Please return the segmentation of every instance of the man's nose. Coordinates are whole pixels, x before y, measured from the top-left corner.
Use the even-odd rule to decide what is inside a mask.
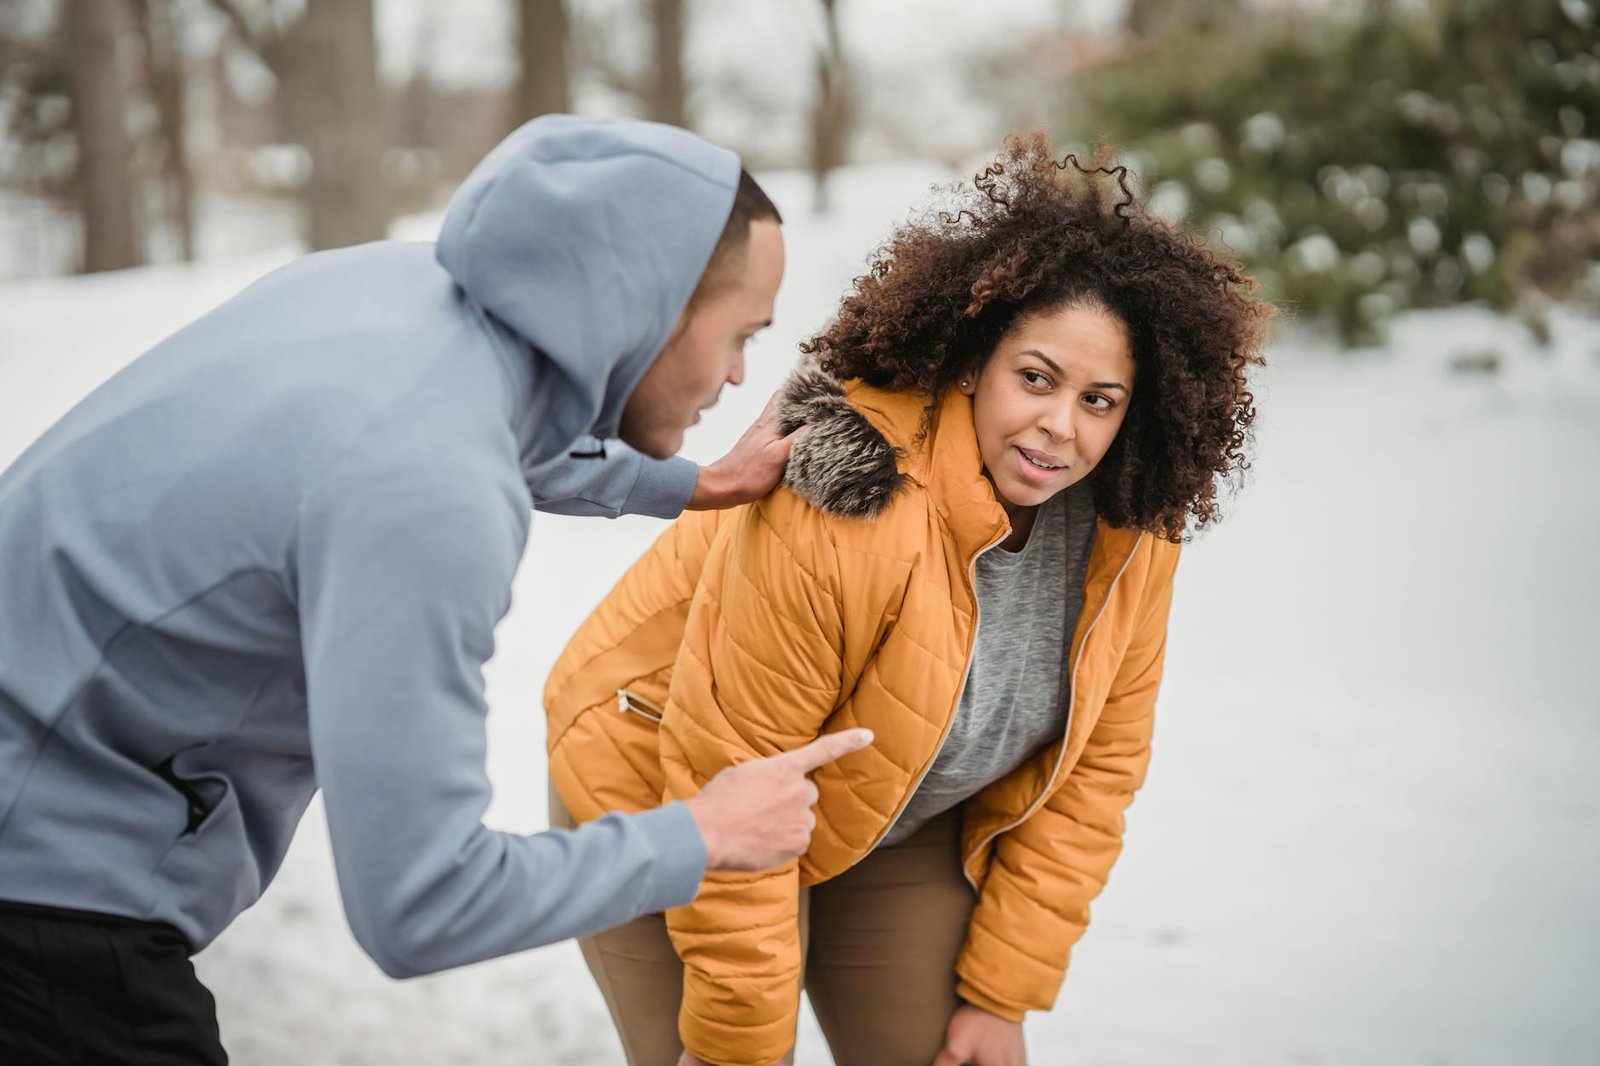
[[[742,385],[745,374],[745,361],[742,351],[730,368],[726,379],[727,383],[736,386]]]

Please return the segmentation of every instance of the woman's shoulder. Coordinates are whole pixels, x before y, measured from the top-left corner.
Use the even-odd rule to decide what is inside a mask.
[[[860,403],[861,389],[851,390],[836,378],[815,366],[804,366],[793,373],[783,387],[778,412],[780,428],[787,433],[806,425],[806,432],[794,446],[782,484],[791,496],[796,517],[808,511],[810,520],[826,526],[850,541],[881,523],[895,521],[897,513],[916,510],[921,487],[903,471],[905,452],[896,442],[899,428],[886,424],[885,413]],[[778,492],[774,501],[786,494]]]
[[[756,528],[749,532],[783,541],[796,556],[811,559],[826,556],[836,561],[833,565],[850,566],[843,559],[864,556],[900,557],[919,552],[929,526],[930,505],[925,487],[913,479],[905,479],[890,497],[868,517],[850,514],[818,503],[812,494],[786,483],[753,506],[750,515]]]
[[[861,406],[838,380],[815,367],[804,367],[792,374],[783,389],[777,414],[781,431],[788,433],[802,425],[809,427],[793,448],[781,486],[750,508],[732,535],[747,558],[764,557],[774,550],[825,585],[846,584],[863,578],[863,560],[876,559],[874,582],[894,572],[903,579],[910,566],[908,548],[915,549],[927,524],[926,489],[902,470],[906,456],[880,424],[880,413]],[[893,560],[903,565],[886,567],[881,563]]]
[[[805,433],[794,446],[782,484],[800,500],[831,520],[869,521],[879,518],[908,487],[908,480],[900,469],[901,452],[868,414],[854,405],[840,381],[816,367],[801,367],[784,383],[777,416],[783,433],[807,426]]]

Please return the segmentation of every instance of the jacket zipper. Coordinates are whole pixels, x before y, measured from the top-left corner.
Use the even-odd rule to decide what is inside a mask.
[[[1067,720],[1063,735],[1062,746],[1051,774],[1040,794],[1018,818],[1006,825],[993,831],[963,856],[962,869],[964,876],[975,891],[980,889],[969,870],[969,863],[972,856],[979,854],[997,837],[1026,821],[1050,796],[1066,755],[1066,733],[1069,732],[1078,692],[1078,669],[1093,632],[1108,606],[1117,586],[1136,554],[1145,534],[1141,532],[1137,535],[1130,552],[1108,587],[1104,599],[1088,627],[1073,663],[1070,679]]]
[[[650,702],[627,691],[619,688],[617,692],[618,706],[619,713],[632,713],[644,718],[658,725],[663,721],[664,714],[662,709]]]
[[[875,849],[897,824],[923,780],[931,770],[948,739],[971,669],[981,617],[981,611],[977,594],[975,569],[979,558],[990,551],[1008,537],[1011,532],[1009,528],[999,536],[971,557],[968,567],[969,588],[973,603],[973,627],[961,682],[956,691],[954,704],[947,718],[946,726],[933,755],[905,795],[893,818],[863,853],[849,864],[853,866],[861,861]]]

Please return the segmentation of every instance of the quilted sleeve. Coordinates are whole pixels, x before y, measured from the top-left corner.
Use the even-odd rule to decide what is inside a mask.
[[[782,489],[763,501],[734,513],[714,543],[689,615],[662,724],[661,751],[668,800],[692,796],[721,769],[747,759],[793,749],[817,737],[840,696],[844,629],[837,555],[823,516]],[[797,921],[799,882],[796,862],[757,874],[715,872],[708,874],[694,903],[666,912],[669,930],[686,970],[679,1029],[686,1049],[717,1066],[771,1066],[793,1045],[802,964]]]

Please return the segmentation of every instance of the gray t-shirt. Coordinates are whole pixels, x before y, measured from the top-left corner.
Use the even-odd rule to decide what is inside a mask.
[[[1095,514],[1090,485],[1080,482],[1040,506],[1030,538],[1019,552],[993,548],[977,559],[976,584],[980,621],[970,670],[946,742],[883,845],[898,844],[935,816],[950,809],[1013,770],[1063,733],[1066,723],[1065,662],[1067,644],[1081,608],[1084,575],[1095,534]]]

